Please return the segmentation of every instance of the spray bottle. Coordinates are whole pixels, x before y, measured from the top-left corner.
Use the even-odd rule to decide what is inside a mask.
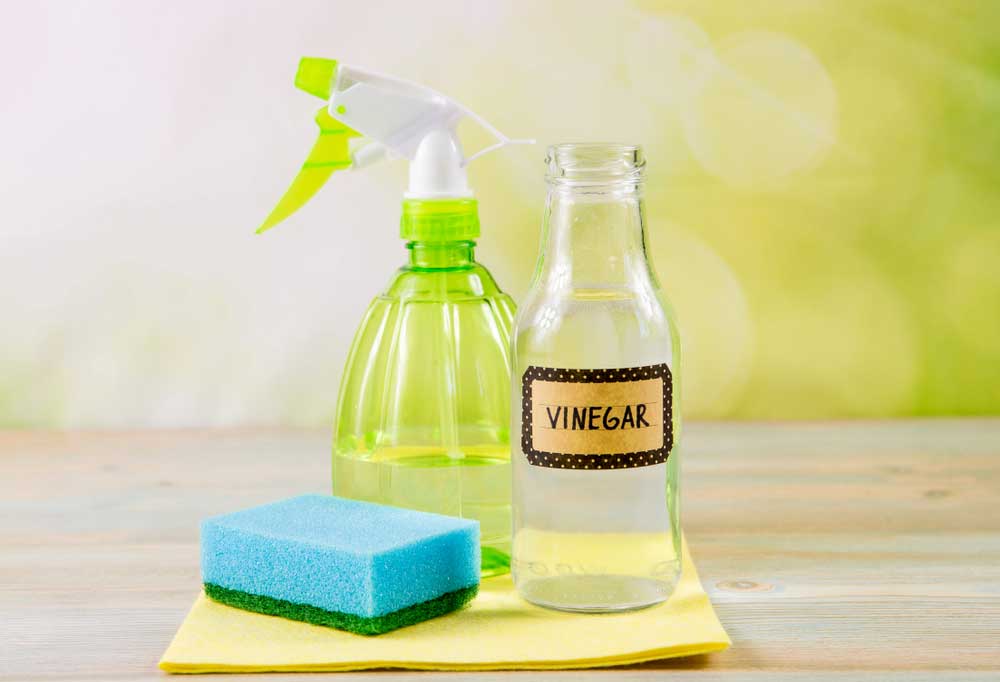
[[[342,377],[334,424],[333,491],[341,496],[480,520],[484,577],[508,571],[510,543],[509,346],[514,304],[474,256],[475,241],[480,233],[477,204],[467,182],[466,164],[480,155],[512,144],[532,141],[509,139],[479,116],[452,99],[423,86],[326,59],[303,58],[294,83],[302,90],[328,101],[315,117],[321,132],[297,178],[258,231],[270,229],[304,205],[337,170],[359,170],[384,159],[401,158],[409,160],[409,186],[402,203],[400,234],[409,252],[408,262],[395,273],[387,288],[373,300],[355,336]],[[462,120],[472,120],[496,139],[495,143],[465,157],[456,130]]]

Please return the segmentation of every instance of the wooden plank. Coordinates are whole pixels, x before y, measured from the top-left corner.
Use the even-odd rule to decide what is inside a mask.
[[[684,525],[702,577],[735,644],[731,650],[715,655],[608,670],[548,674],[554,678],[608,677],[625,680],[696,677],[700,680],[997,679],[1000,668],[1000,420],[923,420],[894,422],[775,424],[694,424],[684,432]],[[301,492],[329,490],[329,437],[326,433],[279,431],[185,431],[120,433],[0,433],[0,679],[162,680],[155,664],[198,590],[197,522],[205,516]],[[396,671],[379,674],[383,679],[535,679],[538,673],[414,674]],[[314,676],[268,676],[300,682]],[[373,676],[339,674],[338,681]]]

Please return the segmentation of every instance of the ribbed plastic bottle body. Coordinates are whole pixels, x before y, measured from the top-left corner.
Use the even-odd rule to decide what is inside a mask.
[[[333,486],[336,495],[479,520],[481,525],[484,576],[507,571],[510,551],[509,346],[515,303],[501,291],[488,271],[473,259],[474,241],[437,243],[410,242],[411,262],[399,270],[386,291],[372,302],[356,334],[343,375],[335,423]]]

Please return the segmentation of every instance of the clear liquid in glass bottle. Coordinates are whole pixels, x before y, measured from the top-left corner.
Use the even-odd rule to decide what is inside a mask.
[[[648,258],[642,191],[644,160],[640,147],[608,144],[566,144],[550,147],[547,159],[549,188],[539,261],[530,290],[518,313],[512,344],[513,368],[512,434],[513,534],[512,574],[520,595],[532,603],[563,610],[597,612],[642,608],[668,599],[680,575],[680,544],[677,447],[679,416],[676,403],[679,344],[676,325]]]

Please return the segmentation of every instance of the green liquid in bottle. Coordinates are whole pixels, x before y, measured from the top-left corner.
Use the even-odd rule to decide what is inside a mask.
[[[339,455],[334,457],[334,494],[341,496],[395,506],[477,520],[481,525],[482,563],[482,577],[506,573],[509,569],[511,523],[510,518],[510,468],[509,449],[488,446],[483,448],[469,448],[462,457],[450,457],[445,451],[403,447],[380,450],[365,458]]]
[[[333,491],[338,496],[478,520],[481,526],[483,577],[508,572],[511,548],[510,391],[510,337],[514,311],[513,301],[499,289],[489,272],[474,259],[472,233],[478,234],[477,218],[463,238],[453,238],[460,221],[475,219],[473,200],[404,202],[404,237],[409,238],[410,262],[399,270],[387,289],[373,300],[355,336],[342,379],[335,424],[333,456]]]

